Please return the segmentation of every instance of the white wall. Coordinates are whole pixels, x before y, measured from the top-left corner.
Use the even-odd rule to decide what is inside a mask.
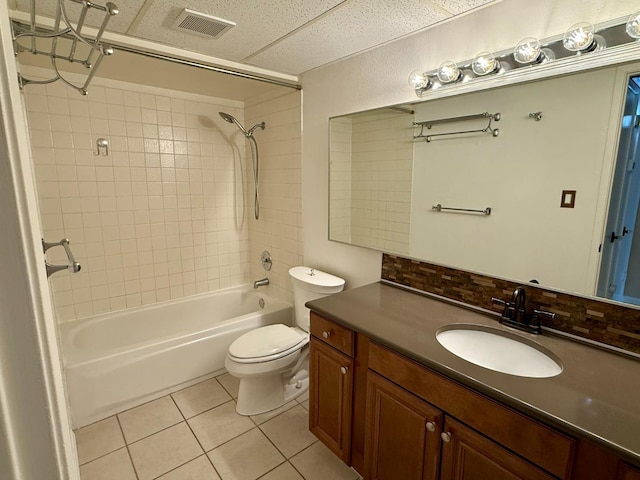
[[[604,159],[616,68],[604,69],[433,101],[416,105],[416,122],[484,112],[501,113],[501,120],[490,125],[500,130],[498,138],[484,133],[436,138],[431,142],[417,141],[415,152],[411,247],[409,256],[464,269],[524,281],[536,279],[544,286],[588,294],[595,279],[588,279],[588,269],[592,255],[593,235],[599,236],[603,226],[596,224],[596,219],[604,216],[598,201],[601,175],[610,170],[613,157]],[[483,119],[435,126],[428,133],[484,128],[489,121]],[[451,207],[477,209],[492,208],[491,215],[433,212],[431,207],[437,203]],[[562,190],[577,190],[575,208],[560,208]],[[539,123],[528,117],[529,113],[540,111],[543,116]]]
[[[525,36],[548,37],[561,34],[570,26],[579,21],[599,22],[629,15],[638,9],[632,1],[614,2],[603,0],[542,0],[535,2],[528,0],[505,0],[467,16],[460,17],[431,29],[321,68],[305,73],[302,78],[304,90],[303,127],[303,192],[304,262],[347,278],[347,286],[352,287],[376,281],[380,275],[380,253],[360,248],[328,241],[328,119],[333,116],[394,104],[417,100],[407,82],[408,73],[416,68],[435,69],[443,60],[452,59],[458,61],[470,59],[480,50],[497,51],[512,47]]]
[[[0,263],[2,270],[0,277],[0,478],[16,480],[74,480],[79,478],[76,463],[75,447],[67,414],[57,342],[54,315],[48,298],[49,292],[42,262],[43,258],[39,236],[36,195],[27,136],[25,130],[26,123],[16,79],[17,74],[5,4],[0,3],[0,63],[3,74],[0,78],[0,158],[0,223],[2,227],[0,238]]]

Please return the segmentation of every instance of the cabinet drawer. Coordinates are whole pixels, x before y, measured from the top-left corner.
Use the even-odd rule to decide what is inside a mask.
[[[310,329],[312,335],[342,352],[352,357],[354,356],[354,332],[336,323],[322,317],[311,311],[311,324]]]
[[[552,474],[560,478],[569,478],[575,445],[575,440],[465,387],[421,365],[378,344],[371,342],[369,353],[369,368],[379,373],[492,439],[503,446],[513,451]]]

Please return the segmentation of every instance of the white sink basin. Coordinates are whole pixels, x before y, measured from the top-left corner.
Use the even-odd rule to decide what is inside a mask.
[[[512,375],[526,377],[543,378],[556,376],[562,372],[562,366],[559,360],[555,359],[553,354],[534,342],[522,337],[491,327],[467,324],[448,325],[437,332],[436,337],[439,343],[453,354],[470,362],[488,369]]]

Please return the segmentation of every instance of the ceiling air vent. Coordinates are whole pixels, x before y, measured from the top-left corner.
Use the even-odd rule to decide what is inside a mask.
[[[173,25],[176,29],[204,37],[209,38],[217,39],[221,36],[228,30],[237,24],[233,22],[185,8],[180,14]]]

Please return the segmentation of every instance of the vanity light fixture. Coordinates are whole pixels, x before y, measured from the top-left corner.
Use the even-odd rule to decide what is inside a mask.
[[[444,61],[439,67],[437,72],[437,76],[440,82],[444,84],[454,83],[461,80],[463,76],[461,71],[458,67],[455,62],[451,61]]]
[[[539,40],[533,37],[527,37],[519,42],[514,49],[513,54],[515,61],[521,64],[538,64],[547,62],[555,59],[555,55],[552,50],[542,47]]]
[[[427,90],[431,87],[433,83],[427,74],[423,70],[417,69],[410,73],[408,80],[409,84],[414,90],[417,96],[422,96],[426,90]]]
[[[640,11],[630,16],[626,24],[626,33],[631,37],[637,40],[640,40]]]
[[[595,29],[592,24],[585,22],[581,22],[575,24],[568,29],[565,34],[563,40],[563,45],[565,49],[580,54],[591,52],[604,49],[606,47],[606,43],[602,37],[595,34]]]
[[[489,52],[481,52],[476,55],[473,61],[471,66],[474,73],[479,76],[484,76],[489,74],[496,73],[500,70],[500,62],[498,62],[493,54]]]
[[[577,23],[570,27],[564,35],[539,39],[532,37],[526,37],[513,48],[492,53],[487,50],[477,54],[475,58],[462,61],[446,60],[436,69],[426,71],[421,69],[415,70],[409,75],[409,83],[418,97],[437,96],[436,90],[454,88],[464,83],[488,80],[495,74],[502,74],[507,71],[522,68],[531,68],[551,61],[568,59],[572,57],[577,61],[582,61],[574,57],[600,50],[635,44],[640,45],[640,10],[631,15],[595,25],[585,22]],[[625,27],[627,35],[620,33]]]

